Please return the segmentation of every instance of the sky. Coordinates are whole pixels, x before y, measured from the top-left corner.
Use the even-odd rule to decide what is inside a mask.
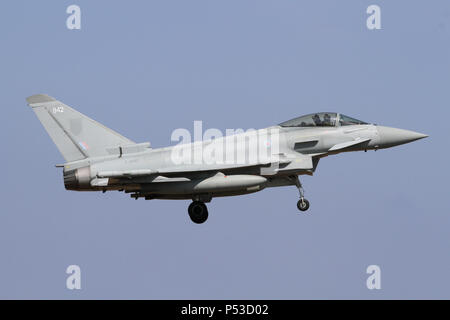
[[[448,203],[450,90],[450,2],[445,0],[425,1],[385,0],[319,1],[270,0],[108,1],[103,0],[37,1],[7,1],[0,3],[0,77],[2,121],[0,132],[3,141],[0,162],[2,170],[0,224],[0,299],[415,299],[450,298],[450,207]],[[192,224],[187,213],[188,200],[134,200],[120,192],[86,193],[65,191],[61,169],[53,166],[64,161],[24,99],[33,94],[46,92],[136,142],[150,142],[154,148],[172,145],[171,134],[177,128],[193,129],[194,120],[202,120],[204,129],[263,128],[304,114],[321,111],[340,112],[367,122],[428,133],[429,138],[387,150],[339,154],[321,160],[313,177],[301,178],[311,207],[305,215],[297,210],[298,191],[293,186],[267,189],[250,195],[214,199],[209,205],[209,220],[203,225]],[[67,266],[76,264],[81,270],[81,290],[70,290],[66,288]],[[66,8],[74,3],[81,8],[81,30],[68,30]],[[381,30],[367,29],[367,6],[374,4],[381,8]],[[375,264],[381,269],[381,290],[368,290],[366,268]]]

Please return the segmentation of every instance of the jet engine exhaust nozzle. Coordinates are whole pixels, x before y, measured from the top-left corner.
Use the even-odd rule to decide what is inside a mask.
[[[90,187],[90,182],[91,178],[90,173],[90,167],[88,166],[72,170],[64,170],[64,184],[66,189],[69,190],[76,190],[89,189]]]

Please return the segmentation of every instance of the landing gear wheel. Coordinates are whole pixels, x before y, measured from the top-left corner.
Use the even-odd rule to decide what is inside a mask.
[[[308,200],[306,199],[300,199],[297,203],[297,207],[300,211],[304,211],[308,210],[310,205]]]
[[[298,190],[299,191],[300,199],[297,203],[297,207],[300,211],[304,211],[308,210],[310,205],[308,200],[304,198],[304,190],[302,185],[298,176],[291,176],[290,178],[293,183],[294,183]]]
[[[190,217],[193,222],[199,224],[203,223],[207,220],[208,216],[208,211],[206,206],[203,202],[199,201],[194,201],[189,205],[188,210],[188,212]]]

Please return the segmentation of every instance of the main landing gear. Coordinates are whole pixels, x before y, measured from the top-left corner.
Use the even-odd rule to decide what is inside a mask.
[[[189,205],[188,210],[188,212],[191,219],[194,223],[201,224],[205,222],[207,220],[208,216],[208,211],[206,206],[204,202],[198,201],[194,201]]]
[[[309,209],[310,205],[308,200],[304,198],[304,190],[298,176],[294,176],[290,178],[294,181],[294,182],[296,186],[299,191],[300,196],[300,200],[297,202],[297,206],[298,210],[303,211],[305,211]]]

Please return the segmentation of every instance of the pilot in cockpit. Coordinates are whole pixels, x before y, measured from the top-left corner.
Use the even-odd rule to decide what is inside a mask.
[[[316,126],[320,126],[322,123],[318,114],[314,114],[312,118]]]
[[[327,113],[325,114],[324,115],[323,125],[327,126],[331,126],[331,118],[329,114]]]

